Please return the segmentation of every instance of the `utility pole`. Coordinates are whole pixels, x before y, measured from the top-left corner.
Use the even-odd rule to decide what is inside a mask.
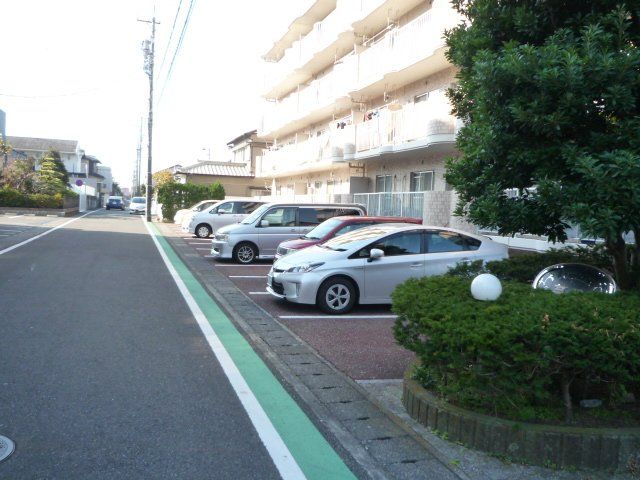
[[[144,70],[149,78],[149,101],[148,124],[148,157],[147,174],[146,197],[146,221],[151,222],[152,184],[152,141],[153,119],[153,86],[154,64],[155,42],[155,26],[160,23],[155,21],[155,15],[151,20],[138,19],[138,21],[146,23],[151,23],[152,27],[151,39],[143,41],[142,46],[145,61]]]

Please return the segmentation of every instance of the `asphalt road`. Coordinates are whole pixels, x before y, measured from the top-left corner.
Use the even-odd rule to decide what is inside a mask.
[[[272,261],[260,261],[250,265],[238,265],[230,261],[209,259],[211,266],[224,274],[251,299],[281,323],[285,325],[343,373],[355,380],[401,379],[407,367],[414,359],[413,353],[399,346],[393,336],[392,329],[395,318],[388,305],[367,305],[357,306],[347,315],[337,317],[325,314],[315,306],[294,304],[274,298],[266,292],[266,276],[272,264]],[[195,252],[202,256],[207,256],[210,252],[211,240],[193,237],[181,231],[179,225],[170,225],[171,231],[177,236],[183,237]]]
[[[278,472],[170,276],[141,220],[126,213],[101,211],[78,220],[32,242],[0,255],[0,433],[16,442],[16,453],[0,464],[0,479],[210,478],[249,479],[279,478]],[[2,219],[0,227],[19,237],[0,236],[0,250],[41,232],[45,226],[27,218]],[[59,224],[68,219],[43,219]]]

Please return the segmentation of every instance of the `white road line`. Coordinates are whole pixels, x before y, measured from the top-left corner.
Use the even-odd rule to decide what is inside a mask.
[[[11,219],[15,218],[18,218],[24,216],[22,215],[18,215],[14,216],[11,216],[7,218],[13,218]]]
[[[397,315],[283,315],[278,318],[285,319],[393,319],[397,318]]]
[[[24,230],[7,229],[0,229],[0,231],[7,232],[13,232],[18,233],[23,231]]]
[[[251,295],[270,295],[270,293],[265,291],[261,291],[257,292],[247,292]]]
[[[24,241],[2,250],[0,250],[0,255],[7,253],[22,246],[51,233],[56,230],[62,228],[79,219],[96,212],[102,209],[91,211],[84,214],[79,217],[74,218],[60,225],[54,227],[42,233]]]
[[[262,278],[267,278],[267,276],[265,275],[259,275],[255,276],[249,275],[231,275],[227,277],[230,278],[251,278],[255,279]]]
[[[9,234],[0,234],[0,238],[1,237],[11,236]]]
[[[272,459],[282,478],[286,480],[297,480],[306,478],[304,474],[245,380],[232,359],[183,281],[173,266],[156,237],[151,230],[148,224],[144,222],[146,228],[172,277],[195,319],[200,327],[206,340],[220,364],[231,385],[242,404],[259,436],[262,442]]]

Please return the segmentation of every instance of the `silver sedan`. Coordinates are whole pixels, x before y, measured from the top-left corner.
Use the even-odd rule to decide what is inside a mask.
[[[461,262],[501,260],[508,257],[507,247],[488,238],[453,229],[409,224],[381,224],[351,232],[335,238],[321,245],[314,246],[288,255],[275,262],[268,275],[267,290],[272,295],[295,303],[316,304],[324,311],[331,314],[342,314],[351,310],[355,304],[391,304],[391,293],[397,285],[410,278],[444,274],[451,267]]]

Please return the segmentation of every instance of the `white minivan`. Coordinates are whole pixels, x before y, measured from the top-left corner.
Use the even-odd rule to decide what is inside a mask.
[[[186,217],[182,224],[182,232],[194,234],[200,238],[206,238],[223,226],[237,223],[241,221],[259,207],[266,202],[263,202],[250,199],[235,199],[219,201],[210,208],[195,213]]]
[[[251,263],[257,259],[266,259],[275,258],[277,247],[281,242],[301,237],[318,225],[328,219],[337,216],[353,215],[360,216],[366,215],[366,210],[364,206],[357,204],[313,204],[271,203],[263,205],[246,218],[236,225],[229,225],[218,230],[212,242],[211,256],[219,258],[231,259],[244,264]]]

